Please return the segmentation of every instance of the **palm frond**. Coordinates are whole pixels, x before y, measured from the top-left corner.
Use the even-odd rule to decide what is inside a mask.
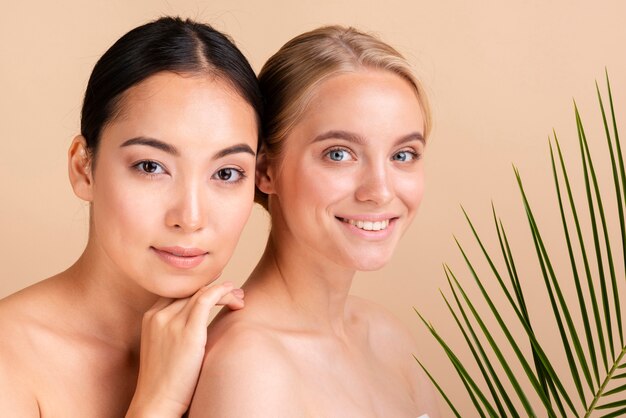
[[[542,315],[552,315],[560,341],[558,349],[567,359],[567,367],[557,370],[548,356],[545,343],[536,335],[519,273],[504,224],[492,203],[492,213],[499,244],[499,252],[506,270],[502,273],[464,208],[463,213],[492,276],[496,279],[506,305],[510,307],[523,332],[515,336],[493,301],[497,297],[484,286],[487,279],[478,275],[475,264],[459,241],[455,240],[475,285],[480,289],[481,299],[472,300],[457,277],[447,264],[444,269],[454,304],[442,291],[442,297],[477,365],[480,376],[472,376],[451,347],[422,315],[417,313],[451,361],[469,395],[476,412],[481,416],[521,416],[515,405],[521,405],[526,416],[590,417],[593,412],[607,418],[626,415],[626,348],[623,332],[624,321],[620,288],[625,283],[618,279],[618,264],[626,271],[626,172],[620,143],[610,82],[606,71],[606,83],[608,94],[608,113],[597,82],[596,89],[611,166],[612,184],[607,186],[600,183],[578,106],[573,103],[584,190],[577,198],[582,200],[587,219],[582,218],[570,180],[570,175],[555,131],[549,141],[550,161],[564,239],[562,252],[567,251],[570,273],[557,273],[519,171],[513,167],[541,275],[551,308]],[[458,399],[446,392],[420,362],[422,367],[456,416],[460,416],[451,399]],[[614,192],[616,205],[615,214],[608,211],[602,197]],[[488,316],[498,324],[490,328],[484,316],[479,313],[478,304],[486,304]],[[619,225],[620,240],[616,243],[610,233],[611,225]],[[567,298],[563,288],[574,285],[575,297]],[[583,233],[582,223],[588,223],[591,233]],[[520,367],[524,373],[516,376],[512,367]],[[573,389],[563,383],[572,381]]]

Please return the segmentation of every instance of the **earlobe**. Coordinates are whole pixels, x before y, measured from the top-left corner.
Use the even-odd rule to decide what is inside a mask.
[[[68,151],[68,167],[70,182],[76,196],[85,201],[90,202],[93,200],[93,177],[91,156],[87,148],[87,144],[85,139],[82,135],[78,135],[73,140]]]
[[[268,195],[274,193],[273,177],[272,172],[272,168],[269,164],[267,154],[263,148],[259,152],[257,157],[256,170],[256,174],[255,179],[257,188],[262,192]]]

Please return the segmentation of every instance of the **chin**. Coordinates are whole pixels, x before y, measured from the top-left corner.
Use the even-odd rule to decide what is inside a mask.
[[[356,249],[357,251],[349,252],[348,259],[354,269],[360,271],[374,271],[379,270],[386,266],[390,261],[394,253],[396,246],[391,243],[385,243],[385,244]]]
[[[201,283],[196,281],[192,281],[187,278],[169,278],[160,283],[155,283],[152,287],[147,290],[156,295],[162,297],[176,299],[186,298],[191,296],[198,291],[198,290],[207,283]]]
[[[359,271],[374,271],[379,270],[386,266],[391,258],[384,256],[378,255],[375,257],[361,257],[357,259],[353,258],[352,259],[350,264],[350,268]]]
[[[368,263],[364,265],[356,266],[356,270],[360,271],[364,271],[368,272],[375,271],[382,269],[387,263],[388,262],[384,262],[380,263]]]

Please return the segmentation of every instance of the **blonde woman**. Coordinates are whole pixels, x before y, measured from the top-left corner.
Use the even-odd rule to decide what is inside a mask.
[[[397,417],[438,416],[432,391],[413,358],[416,348],[408,331],[396,319],[374,303],[349,295],[355,271],[376,270],[388,263],[399,240],[415,216],[423,193],[423,155],[430,127],[430,113],[423,90],[404,58],[389,45],[351,28],[332,26],[307,32],[286,43],[265,65],[258,77],[266,103],[263,131],[264,140],[257,163],[257,199],[271,214],[271,230],[263,257],[245,284],[246,310],[221,313],[209,328],[208,351],[190,411],[190,417]]]

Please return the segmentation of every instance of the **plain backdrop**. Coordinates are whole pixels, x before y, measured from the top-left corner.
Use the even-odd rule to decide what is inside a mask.
[[[132,28],[163,15],[178,15],[204,21],[231,35],[258,72],[265,60],[291,37],[324,24],[346,24],[377,34],[406,55],[427,88],[434,114],[434,129],[426,154],[427,189],[420,212],[389,265],[381,271],[356,276],[354,293],[379,302],[395,314],[411,329],[420,345],[419,356],[460,406],[463,416],[473,416],[468,398],[446,359],[415,313],[414,307],[438,327],[465,360],[470,357],[438,291],[450,295],[441,264],[448,263],[472,295],[478,295],[453,239],[455,235],[479,264],[479,272],[486,272],[459,205],[468,211],[489,248],[496,251],[497,239],[491,221],[492,200],[501,215],[515,251],[532,316],[540,321],[538,332],[548,338],[556,338],[550,321],[541,321],[548,306],[511,165],[519,168],[549,247],[553,247],[556,267],[566,262],[550,169],[548,139],[554,127],[572,167],[579,167],[572,98],[578,102],[597,161],[600,179],[609,176],[594,84],[597,78],[602,86],[605,68],[610,72],[619,120],[626,121],[626,24],[626,1],[513,1],[333,0],[268,1],[222,0],[93,0],[23,1],[3,0],[0,16],[0,298],[65,269],[81,254],[88,232],[88,206],[73,195],[66,174],[66,151],[74,135],[79,132],[79,114],[85,85],[96,60],[116,39]],[[268,228],[267,215],[257,206],[223,277],[241,284],[251,270],[263,248]],[[583,190],[580,175],[572,174],[577,193]],[[554,348],[556,363],[563,363],[562,354]],[[495,289],[491,276],[485,275],[488,288]],[[568,282],[565,293],[573,294]]]

